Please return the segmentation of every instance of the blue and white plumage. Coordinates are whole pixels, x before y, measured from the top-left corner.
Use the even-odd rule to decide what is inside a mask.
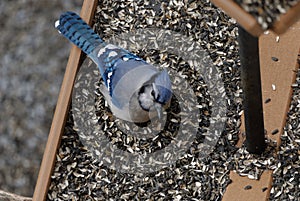
[[[62,14],[60,18],[55,24],[55,26],[59,32],[85,52],[97,65],[99,69],[105,85],[101,89],[114,115],[122,119],[133,122],[145,122],[157,115],[160,117],[162,109],[165,106],[169,103],[172,95],[171,82],[168,74],[165,70],[160,71],[137,56],[124,49],[111,44],[106,43],[76,14],[72,12],[67,12]]]

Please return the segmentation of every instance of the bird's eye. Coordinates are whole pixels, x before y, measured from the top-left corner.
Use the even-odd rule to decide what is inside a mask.
[[[155,97],[155,93],[153,89],[151,92],[151,94],[154,98]]]
[[[142,86],[139,92],[139,94],[146,92],[145,91],[145,86]]]

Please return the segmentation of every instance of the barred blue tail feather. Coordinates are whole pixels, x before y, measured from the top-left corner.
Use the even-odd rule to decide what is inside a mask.
[[[82,20],[76,13],[70,12],[69,11],[64,13],[60,16],[60,18],[55,24],[55,26],[62,35],[63,35],[69,40],[73,43],[80,48],[88,55],[98,46],[101,44],[104,46],[106,45],[104,41],[99,37],[99,35],[94,32],[87,23]]]

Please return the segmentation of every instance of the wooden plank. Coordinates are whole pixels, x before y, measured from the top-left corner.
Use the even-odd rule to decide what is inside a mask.
[[[272,178],[272,171],[265,171],[261,176],[261,180],[251,180],[247,178],[249,177],[240,177],[237,173],[231,172],[230,173],[230,178],[234,181],[232,182],[234,183],[230,184],[230,188],[227,188],[226,192],[223,197],[222,201],[249,201],[255,201],[266,200],[268,193],[270,184],[271,183],[270,178]],[[247,186],[251,186],[251,189],[247,189]],[[262,189],[267,188],[269,188],[265,190]]]
[[[254,17],[243,9],[237,4],[232,0],[225,1],[223,0],[211,0],[214,4],[220,8],[231,17],[235,19],[242,27],[254,36],[260,36],[263,32],[262,28]],[[274,24],[271,28],[275,33],[279,34],[283,34],[291,26],[295,23],[300,19],[300,2],[294,6],[290,9],[288,10],[286,14],[281,15],[278,21],[274,22]]]
[[[290,104],[292,92],[291,84],[295,82],[296,74],[298,67],[297,60],[300,47],[300,20],[294,26],[290,27],[288,31],[280,37],[278,44],[276,41],[277,36],[272,33],[260,36],[260,57],[263,101],[270,97],[272,101],[264,105],[264,115],[265,127],[268,133],[268,137],[278,142],[278,147],[280,144],[280,136],[283,132],[283,128],[286,122],[286,117]],[[233,182],[227,188],[222,201],[242,200],[247,201],[254,201],[267,200],[269,196],[272,185],[272,171],[265,171],[259,181],[255,181],[251,180],[246,177],[242,177],[232,172],[230,175]],[[279,133],[275,135],[270,134],[275,129],[279,129]],[[245,185],[251,185],[253,189],[249,190],[244,189]],[[271,59],[276,56],[279,60],[276,62]],[[276,85],[276,90],[273,91],[272,84]],[[262,192],[263,187],[269,188],[264,192]]]
[[[286,117],[290,104],[292,92],[291,85],[295,82],[297,66],[297,59],[300,46],[300,20],[294,26],[290,27],[289,31],[280,36],[278,44],[275,42],[277,37],[275,34],[263,35],[260,38],[261,53],[262,57],[261,61],[262,87],[263,99],[271,98],[270,102],[264,105],[264,109],[265,127],[270,138],[280,143],[280,135],[282,132],[286,122]],[[275,135],[271,135],[271,132],[275,129],[279,129],[279,133]],[[273,61],[271,57],[275,57],[279,59],[277,62]],[[272,85],[274,85],[276,89],[272,90]]]
[[[254,17],[248,13],[232,0],[226,0],[228,1],[220,0],[211,0],[211,2],[220,8],[227,14],[231,17],[235,19],[241,26],[251,34],[254,36],[258,36],[262,34],[263,32],[263,30]]]
[[[300,2],[299,2],[294,6],[285,14],[281,16],[279,20],[275,22],[273,27],[272,28],[272,29],[275,33],[280,34],[284,33],[286,30],[300,19]]]
[[[0,200],[3,201],[32,201],[32,199],[30,198],[21,196],[7,192],[0,190]]]
[[[57,150],[59,147],[61,135],[62,135],[68,112],[70,100],[71,100],[72,90],[79,64],[81,53],[80,49],[74,46],[73,46],[71,50],[64,77],[62,84],[55,111],[49,135],[41,165],[33,197],[33,201],[38,201],[45,200],[47,195],[48,189],[50,183],[52,171],[55,163],[56,156]],[[91,24],[98,0],[84,0],[80,16],[88,23]]]

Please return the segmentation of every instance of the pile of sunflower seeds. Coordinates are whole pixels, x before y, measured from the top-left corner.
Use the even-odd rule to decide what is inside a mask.
[[[281,145],[278,152],[278,162],[276,163],[276,167],[273,173],[273,183],[270,196],[270,200],[295,200],[299,199],[300,195],[300,183],[299,185],[300,177],[300,133],[299,131],[300,127],[299,123],[300,113],[300,90],[299,86],[300,82],[300,72],[298,71],[297,79],[295,84],[293,86],[293,94],[290,109],[288,113],[288,117],[286,125],[284,129],[284,133],[281,137]],[[300,65],[300,59],[299,62]]]
[[[286,1],[278,0],[267,0],[263,1],[253,0],[235,0],[235,2],[239,4],[242,8],[253,16],[262,27],[265,30],[271,27],[276,20],[278,20],[281,15],[286,13],[290,8],[299,2],[299,0],[284,0]]]
[[[258,180],[263,172],[264,170],[269,169],[267,170],[272,170],[276,169],[276,151],[277,143],[269,139],[267,141],[267,146],[265,152],[260,155],[255,155],[248,152],[245,146],[243,146],[233,155],[235,165],[234,166],[234,171],[240,175],[241,176],[246,176],[250,179],[254,179]]]
[[[86,59],[78,73],[73,95],[72,104],[54,169],[48,194],[48,200],[221,200],[226,188],[231,182],[229,175],[230,170],[234,170],[241,175],[254,179],[258,179],[262,171],[268,169],[275,169],[275,143],[268,140],[268,147],[265,153],[259,156],[249,154],[244,148],[236,148],[241,123],[240,116],[242,112],[242,91],[240,85],[237,32],[236,23],[208,1],[175,0],[167,1],[162,0],[122,1],[103,0],[98,3],[94,28],[104,40],[125,47],[147,61],[168,70],[174,83],[174,90],[179,90],[183,93],[172,98],[172,106],[163,114],[166,121],[164,125],[154,122],[144,125],[135,125],[116,118],[112,115],[101,93],[100,86],[101,80],[96,66]],[[180,98],[188,96],[188,90],[182,90],[186,83],[196,95],[196,103],[184,109],[180,108]],[[195,135],[190,148],[183,153],[172,145],[181,132],[185,134],[177,145],[191,142],[186,137]],[[137,160],[139,165],[132,167],[137,155],[150,155],[161,152],[160,156],[154,159],[150,157],[150,163],[144,164]],[[185,125],[195,126],[194,122],[190,122],[188,116],[190,111],[198,111],[196,132],[185,130]],[[207,61],[206,73],[197,71],[198,59],[204,62],[210,59],[213,66]],[[220,133],[215,133],[211,127],[220,119],[224,119]],[[215,110],[216,96],[224,98],[224,102],[219,102],[224,109]],[[186,59],[186,58],[200,47],[200,58]],[[212,87],[209,80],[218,85],[217,77],[220,77],[224,87]],[[208,155],[202,155],[207,149],[211,150]],[[174,160],[175,155],[182,155],[179,159]],[[150,164],[157,164],[153,168]]]

